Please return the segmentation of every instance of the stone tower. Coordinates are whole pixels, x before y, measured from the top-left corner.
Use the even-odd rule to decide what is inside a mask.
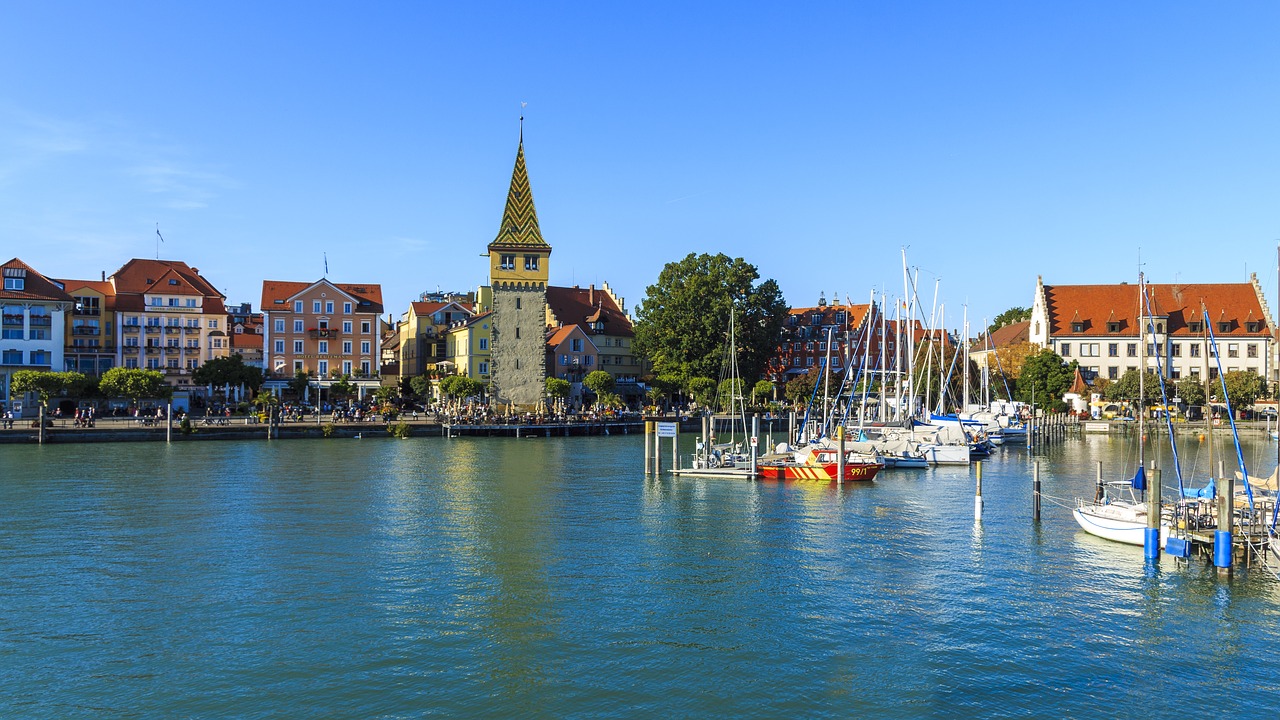
[[[546,378],[545,356],[546,294],[551,246],[542,239],[526,169],[522,132],[501,226],[496,237],[488,246],[490,265],[489,280],[493,295],[493,313],[490,394],[495,404],[515,406],[516,410],[533,410],[543,398]]]

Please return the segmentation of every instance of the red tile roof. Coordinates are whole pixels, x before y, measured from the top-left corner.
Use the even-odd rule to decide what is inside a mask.
[[[1001,348],[1019,344],[1029,342],[1030,321],[1026,320],[1003,326],[990,333],[990,343],[985,334],[974,340],[971,348],[976,351],[981,351],[993,348]]]
[[[24,290],[4,290],[0,283],[0,299],[62,301],[71,301],[71,296],[51,280],[16,257],[2,265],[5,277],[13,276],[24,278]]]
[[[1267,320],[1252,283],[1228,284],[1159,284],[1147,285],[1151,314],[1168,317],[1166,328],[1169,334],[1176,336],[1189,336],[1193,334],[1187,323],[1203,321],[1201,303],[1207,310],[1215,334],[1236,336],[1268,334]],[[1051,337],[1080,336],[1137,335],[1139,299],[1138,285],[1120,284],[1116,285],[1093,285],[1043,286]],[[1258,331],[1250,333],[1246,327],[1249,322],[1260,323]],[[1219,330],[1219,322],[1229,322],[1228,330]],[[1109,331],[1108,324],[1115,324],[1115,332]],[[1073,325],[1080,325],[1079,332],[1074,331]]]
[[[830,304],[832,305],[798,308],[790,308],[789,316],[797,316],[797,324],[804,325],[812,323],[812,314],[822,314],[819,325],[836,325],[836,314],[843,310],[846,314],[846,325],[851,328],[859,327],[870,312],[873,306],[869,304],[858,304],[850,305]]]
[[[634,333],[631,321],[617,304],[610,293],[593,286],[588,288],[548,286],[546,295],[548,305],[554,318],[562,325],[588,324],[602,319],[605,323],[605,334],[613,336],[632,337]]]
[[[116,310],[133,312],[145,309],[145,293],[151,292],[169,295],[198,295],[203,297],[202,312],[206,314],[225,314],[224,296],[207,280],[200,275],[198,270],[181,261],[140,259],[136,258],[131,260],[110,276],[117,297]]]
[[[320,283],[325,282],[352,297],[358,304],[354,310],[359,313],[374,313],[379,315],[383,312],[382,293],[380,284],[336,283],[322,279],[321,281],[304,282],[269,280],[263,281],[263,290],[260,308],[268,312],[278,309],[279,305],[287,303],[291,298]],[[277,305],[276,300],[283,301]]]

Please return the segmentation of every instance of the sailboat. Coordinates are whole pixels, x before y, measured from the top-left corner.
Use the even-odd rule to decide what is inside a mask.
[[[1139,329],[1139,391],[1138,436],[1139,440],[1138,467],[1131,480],[1114,481],[1100,485],[1091,502],[1079,497],[1072,515],[1085,532],[1113,541],[1141,546],[1145,543],[1145,531],[1148,526],[1148,510],[1140,495],[1146,490],[1145,454],[1146,442],[1145,418],[1146,414],[1145,401],[1146,347],[1148,330],[1142,300],[1145,290],[1143,275],[1139,273],[1138,323]],[[1161,546],[1163,547],[1168,534],[1168,524],[1161,523]]]

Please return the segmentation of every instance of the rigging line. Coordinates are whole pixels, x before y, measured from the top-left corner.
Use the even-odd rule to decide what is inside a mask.
[[[1250,511],[1254,511],[1254,500],[1248,473],[1244,460],[1238,437],[1238,433],[1222,368],[1220,356],[1211,324],[1208,320],[1207,309],[1202,301],[1202,315],[1205,321],[1205,327],[1208,333],[1215,361],[1218,368],[1223,393],[1223,397],[1227,404],[1227,413],[1231,428],[1238,461],[1245,486]],[[1273,512],[1273,521],[1272,526],[1274,530],[1276,512]],[[1280,513],[1280,503],[1277,503],[1276,511]]]
[[[1155,350],[1154,354],[1156,359],[1157,375],[1159,381],[1163,406],[1163,412],[1169,436],[1179,491],[1179,497],[1183,496],[1184,486],[1177,446],[1174,435],[1171,416],[1168,410],[1169,405],[1164,376],[1165,371],[1161,361],[1158,345],[1153,341],[1152,345]],[[1143,324],[1144,331],[1149,330],[1154,337],[1154,327],[1151,322],[1152,313],[1149,296],[1146,291],[1146,287],[1144,283],[1140,289],[1147,314],[1147,320]],[[1145,398],[1140,398],[1143,412],[1146,412]],[[1145,331],[1139,341],[1146,343]],[[1145,372],[1145,368],[1141,368],[1140,372]]]

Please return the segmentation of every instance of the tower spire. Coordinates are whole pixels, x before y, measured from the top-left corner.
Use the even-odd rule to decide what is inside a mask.
[[[490,251],[501,248],[520,249],[539,249],[550,252],[550,245],[545,242],[541,234],[528,177],[523,149],[523,117],[521,117],[520,140],[510,186],[499,232],[489,247]]]

